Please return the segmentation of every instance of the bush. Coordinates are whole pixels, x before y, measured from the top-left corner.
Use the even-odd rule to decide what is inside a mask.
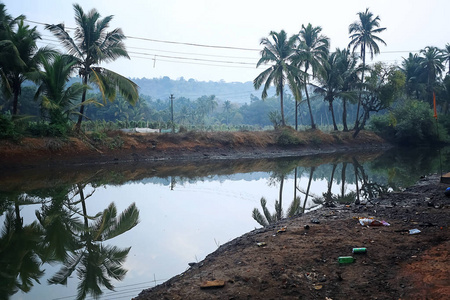
[[[403,145],[422,144],[438,141],[437,133],[432,111],[427,103],[416,100],[404,100],[396,105],[389,114],[372,117],[370,123],[371,129],[384,138],[392,142]],[[447,136],[445,132],[442,132],[442,136]]]
[[[67,137],[71,131],[71,130],[68,124],[49,124],[45,122],[40,122],[34,123],[34,122],[28,124],[28,128],[27,129],[28,133],[32,135],[32,136],[43,137],[43,136],[48,137]]]
[[[280,146],[284,147],[295,146],[301,144],[301,140],[295,135],[295,132],[291,132],[293,131],[287,129],[283,129],[277,139],[277,144]]]
[[[0,139],[11,139],[16,140],[20,138],[21,134],[18,130],[10,115],[6,115],[0,114]]]

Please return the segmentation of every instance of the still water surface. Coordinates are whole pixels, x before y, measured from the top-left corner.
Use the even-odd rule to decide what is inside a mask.
[[[75,269],[67,280],[67,286],[58,284],[49,285],[48,281],[62,268],[62,262],[56,259],[52,262],[36,242],[36,250],[22,244],[9,244],[6,231],[8,210],[14,219],[23,217],[22,228],[30,230],[34,221],[41,241],[50,235],[48,223],[39,222],[38,215],[43,216],[60,203],[59,211],[63,211],[81,223],[85,220],[92,226],[98,213],[103,212],[111,203],[115,204],[118,215],[134,203],[139,211],[139,222],[137,226],[113,238],[97,243],[106,246],[114,246],[122,249],[131,248],[122,266],[127,272],[122,281],[110,280],[116,291],[111,291],[100,285],[102,292],[101,299],[130,299],[146,288],[152,287],[186,270],[190,262],[201,261],[219,246],[243,234],[262,226],[251,217],[255,207],[262,213],[260,197],[267,199],[267,209],[275,214],[275,201],[281,200],[285,216],[295,196],[300,197],[300,203],[296,208],[296,214],[311,209],[319,209],[324,202],[338,202],[350,203],[358,198],[362,201],[375,198],[380,192],[400,189],[414,183],[422,175],[440,172],[441,165],[444,170],[450,170],[449,149],[438,150],[393,150],[383,153],[359,153],[270,160],[235,161],[176,165],[127,165],[105,166],[86,169],[52,170],[12,174],[1,178],[0,191],[0,223],[2,227],[0,266],[4,268],[14,259],[16,268],[8,268],[10,274],[0,275],[13,277],[19,275],[30,280],[30,291],[26,293],[17,288],[20,279],[12,285],[10,279],[0,278],[0,296],[4,297],[8,293],[13,294],[9,299],[76,299],[79,281],[76,270],[83,270],[82,262],[74,263]],[[23,256],[18,260],[14,254],[23,251],[34,257],[39,272],[26,272],[28,268],[18,267],[19,263],[33,265]],[[79,242],[86,236],[74,233]],[[65,245],[65,251],[70,254],[70,245]],[[88,293],[84,299],[93,299],[92,294]],[[21,229],[14,226],[16,234]],[[53,245],[51,240],[47,245]]]

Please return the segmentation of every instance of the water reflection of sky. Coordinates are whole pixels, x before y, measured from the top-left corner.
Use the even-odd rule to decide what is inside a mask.
[[[250,174],[239,174],[205,179],[201,181],[177,183],[171,191],[170,180],[148,179],[143,183],[128,183],[121,186],[113,186],[109,185],[97,187],[92,196],[86,201],[88,213],[92,215],[104,210],[110,202],[115,202],[119,214],[134,201],[140,211],[140,223],[132,230],[105,243],[123,248],[132,247],[124,266],[129,270],[123,282],[114,282],[116,292],[105,290],[104,299],[130,299],[144,289],[160,283],[188,269],[188,263],[202,260],[220,245],[261,226],[250,216],[255,207],[260,209],[260,199],[263,195],[267,200],[267,208],[274,213],[274,204],[279,195],[280,181],[269,186],[269,173],[260,172]],[[36,284],[28,295],[18,291],[11,299],[71,299],[75,297],[77,281],[75,271],[68,281],[68,287],[52,285],[48,286],[46,282],[47,278],[41,278],[41,285]],[[283,197],[283,206],[286,210],[292,201],[294,192],[294,183],[293,174],[284,180]],[[35,220],[34,211],[40,207],[34,205],[23,207],[24,225]],[[326,180],[313,180],[311,190],[313,194],[320,195],[327,189]],[[45,266],[46,272],[45,276],[49,277],[58,271],[59,266]],[[309,178],[301,177],[298,185],[305,190]],[[332,192],[339,193],[340,187],[335,185]],[[93,189],[89,185],[85,190],[86,195]],[[307,207],[313,204],[310,197]],[[303,201],[305,195],[298,193]]]

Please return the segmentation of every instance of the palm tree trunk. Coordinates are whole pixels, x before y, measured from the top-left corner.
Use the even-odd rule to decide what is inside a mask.
[[[82,95],[82,97],[80,109],[80,115],[78,116],[78,120],[75,129],[76,133],[79,133],[81,129],[81,125],[84,115],[84,108],[85,106],[83,104],[84,103],[86,99],[86,95],[87,91],[85,88]],[[87,85],[88,80],[88,76],[87,74],[83,76],[83,84],[86,85]]]
[[[332,119],[333,124],[335,132],[336,131],[338,131],[338,129],[335,118],[333,106],[331,100],[329,103],[329,110],[331,111]]]
[[[18,109],[18,99],[20,92],[20,81],[18,80],[14,80],[13,87],[13,110],[12,115],[17,115]]]
[[[280,90],[281,92],[280,97],[281,113],[282,123],[282,127],[286,126],[285,125],[284,107],[283,94],[283,83],[281,79],[280,82]]]
[[[361,77],[361,81],[359,97],[358,102],[356,118],[354,127],[355,131],[359,126],[359,114],[361,102],[363,85],[364,81],[365,65],[365,43],[363,43],[362,49],[361,51],[363,55],[362,56],[363,61],[363,65]]]
[[[346,132],[348,131],[347,120],[347,112],[346,101],[345,99],[341,100],[343,101],[343,112],[342,117],[343,127],[343,131]]]
[[[305,91],[307,99],[307,100],[309,111],[311,122],[311,127],[312,129],[316,129],[316,126],[314,122],[311,106],[309,96],[307,85],[307,82],[305,85]]]

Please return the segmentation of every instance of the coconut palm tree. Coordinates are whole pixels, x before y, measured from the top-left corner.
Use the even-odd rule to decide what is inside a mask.
[[[117,89],[129,103],[135,104],[138,99],[138,87],[135,83],[119,74],[105,68],[99,66],[101,63],[114,61],[122,57],[129,58],[128,54],[123,43],[125,37],[120,27],[108,32],[107,31],[113,16],[108,16],[102,19],[100,14],[94,8],[87,13],[84,12],[80,5],[74,4],[76,26],[74,40],[65,29],[64,24],[50,25],[46,25],[46,29],[50,30],[58,39],[70,54],[78,59],[78,63],[79,73],[85,86],[91,83],[96,85],[99,89],[103,96],[104,100],[114,101]],[[81,100],[80,114],[76,126],[76,130],[79,131],[82,123],[86,97],[86,90],[84,90]]]
[[[50,124],[67,125],[69,118],[69,114],[74,112],[74,108],[77,107],[74,103],[82,94],[84,90],[84,86],[80,83],[75,83],[69,86],[66,85],[73,73],[77,61],[73,56],[57,54],[53,58],[49,59],[44,57],[42,59],[42,69],[29,76],[31,79],[39,85],[35,95],[36,100],[40,95],[42,98],[41,106],[48,111],[50,119]]]
[[[297,36],[291,36],[289,39],[285,31],[281,30],[280,32],[271,31],[268,35],[272,38],[263,38],[260,44],[264,45],[264,49],[260,52],[261,56],[256,66],[258,67],[263,64],[271,64],[271,66],[269,67],[256,77],[253,82],[255,89],[259,89],[264,84],[262,95],[262,100],[266,99],[268,90],[271,84],[274,84],[276,91],[276,95],[281,97],[280,98],[281,125],[284,126],[286,125],[284,113],[284,105],[283,101],[285,84],[287,83],[293,93],[296,100],[300,98],[300,93],[295,78],[299,76],[301,72],[290,62],[295,53],[295,49],[297,41]]]
[[[445,56],[446,64],[448,64],[449,68],[449,71],[448,69],[447,74],[450,74],[450,43],[447,43],[445,46],[445,48],[443,50]]]
[[[360,56],[362,59],[362,69],[361,78],[360,95],[357,108],[357,112],[355,124],[355,130],[359,125],[359,114],[361,102],[362,86],[364,82],[364,74],[366,70],[366,53],[368,49],[372,60],[374,55],[380,53],[378,42],[386,45],[385,41],[376,35],[386,30],[386,28],[381,28],[379,23],[380,19],[379,16],[374,17],[373,13],[367,8],[365,12],[359,12],[358,14],[359,20],[349,25],[350,42],[347,48],[351,48],[353,53],[359,46],[360,50]]]
[[[299,68],[303,68],[304,73],[303,73],[305,93],[308,105],[311,122],[311,128],[314,129],[316,128],[313,117],[308,88],[310,74],[313,79],[319,74],[323,73],[325,70],[324,66],[326,63],[329,51],[329,39],[325,36],[321,34],[322,29],[320,26],[314,27],[309,23],[305,28],[304,24],[298,35],[300,42],[298,47],[296,50],[296,54],[294,60]],[[307,73],[311,71],[311,74]]]
[[[28,78],[27,75],[31,72],[36,71],[39,67],[41,57],[48,57],[56,53],[48,48],[37,48],[36,41],[40,38],[40,34],[37,32],[36,27],[32,28],[24,24],[24,18],[19,18],[16,23],[16,29],[12,30],[8,30],[8,36],[9,42],[3,43],[4,48],[3,51],[12,51],[0,60],[7,60],[6,64],[2,66],[2,72],[3,86],[7,88],[12,94],[13,100],[12,114],[15,115],[18,113],[18,101],[21,91],[23,82]]]
[[[427,95],[427,100],[432,104],[432,96],[437,79],[441,76],[444,71],[445,73],[445,67],[444,62],[446,58],[443,52],[439,48],[431,46],[427,46],[419,52],[422,56],[419,64],[423,71],[426,77]]]
[[[407,58],[403,58],[402,65],[400,69],[405,75],[405,80],[406,80],[405,84],[406,92],[407,96],[415,96],[415,98],[420,99],[421,94],[423,94],[426,80],[424,75],[425,75],[422,69],[421,64],[422,57],[417,54],[408,53],[410,54]]]
[[[339,58],[341,74],[343,78],[343,82],[341,98],[343,106],[342,120],[343,124],[343,130],[344,132],[348,131],[347,120],[347,100],[350,100],[352,102],[356,102],[357,100],[354,93],[355,87],[357,83],[357,71],[356,67],[357,61],[356,55],[347,49],[341,50],[337,49],[337,54]]]

